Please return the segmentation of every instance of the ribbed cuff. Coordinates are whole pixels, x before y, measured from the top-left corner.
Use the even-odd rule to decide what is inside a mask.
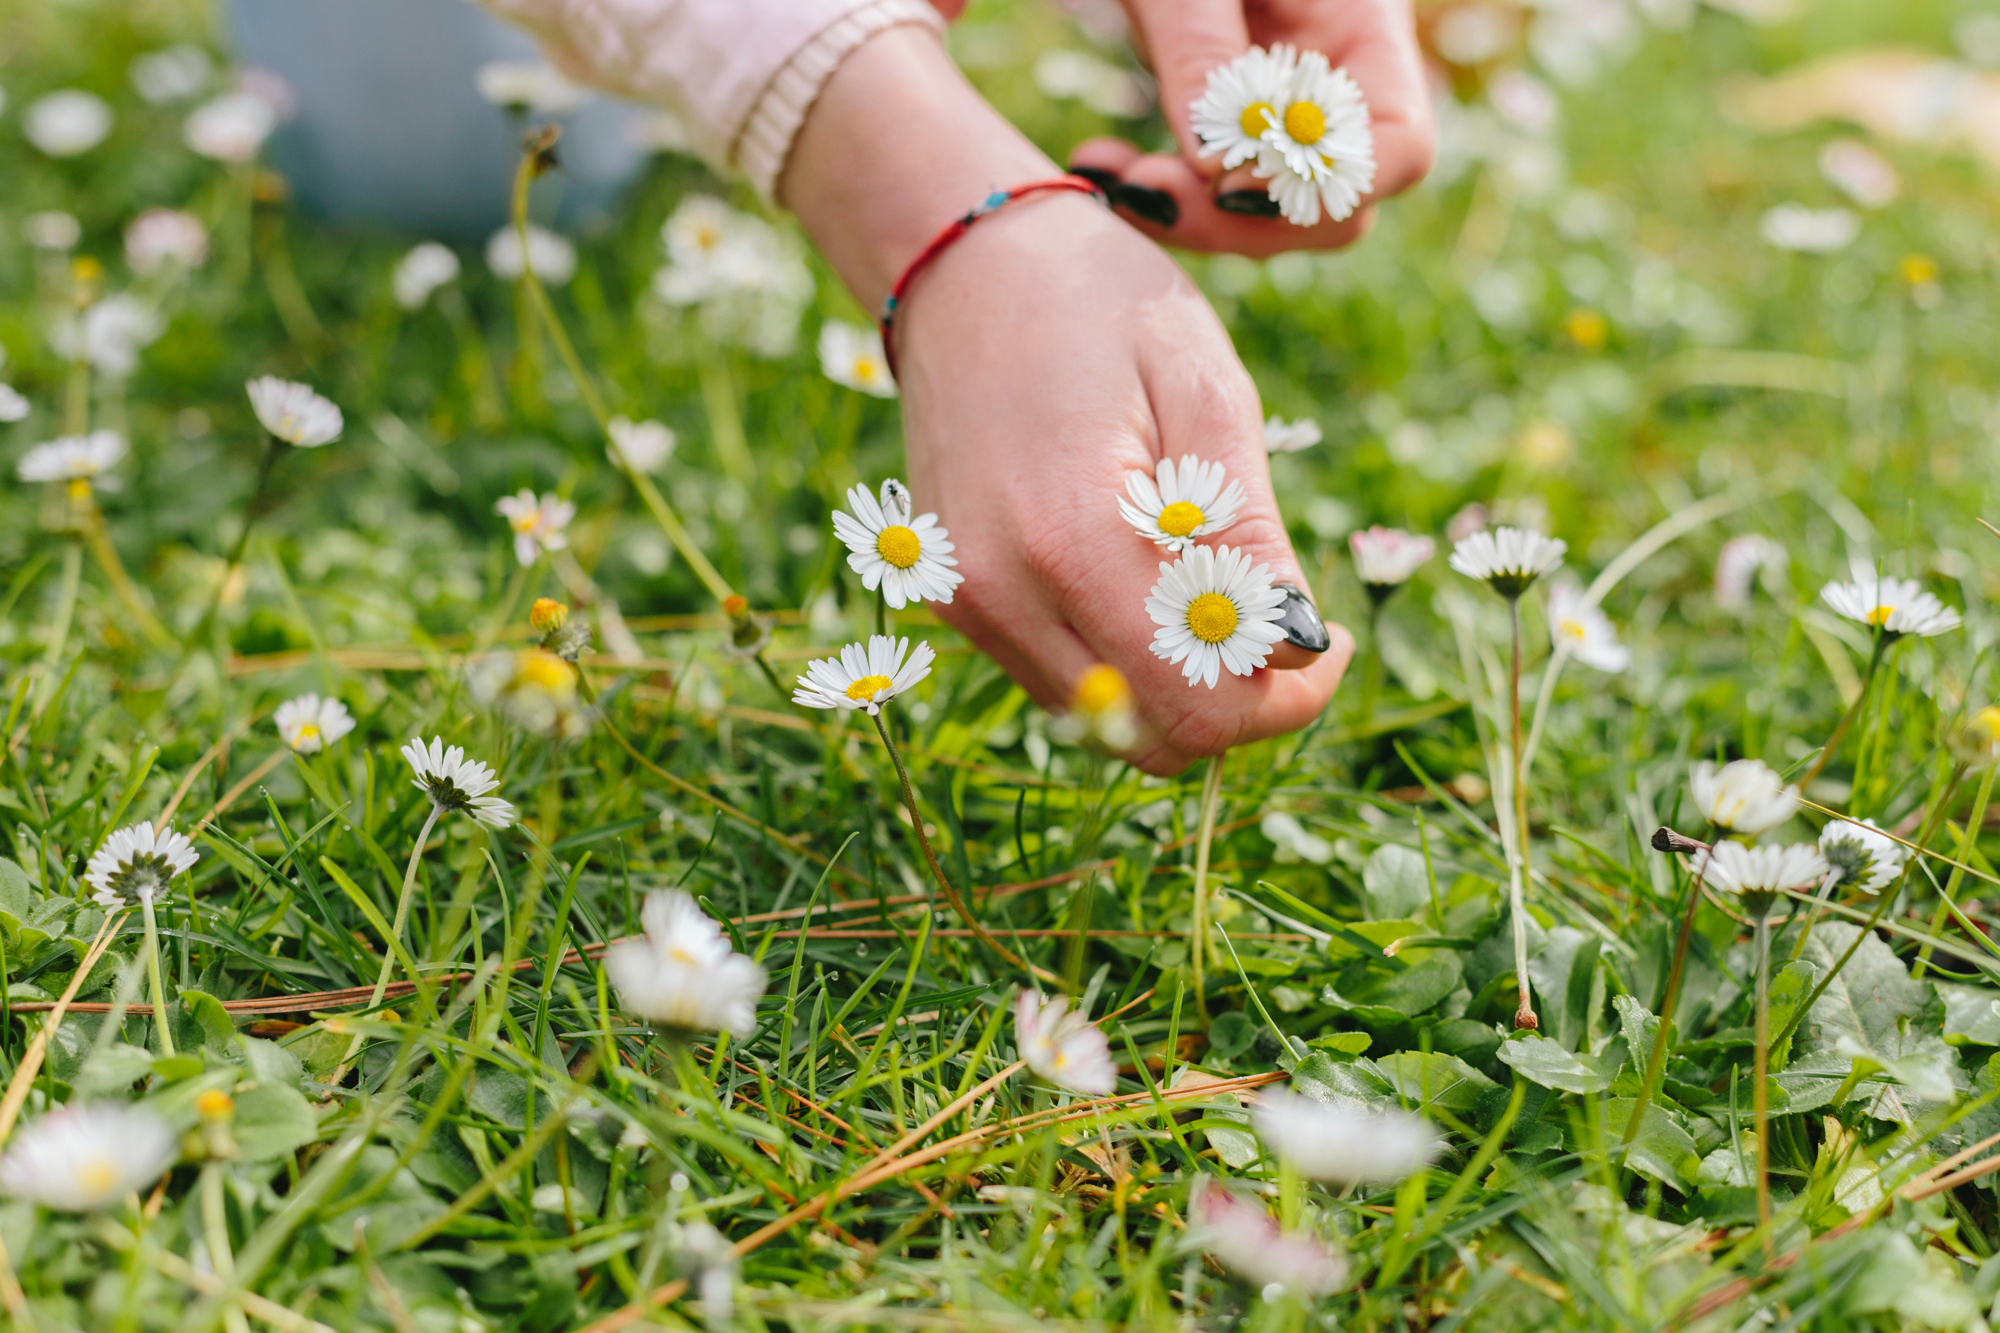
[[[757,100],[730,157],[763,199],[771,201],[794,139],[824,85],[844,59],[870,37],[890,27],[914,23],[942,31],[943,19],[927,0],[874,0],[829,25],[792,56]]]

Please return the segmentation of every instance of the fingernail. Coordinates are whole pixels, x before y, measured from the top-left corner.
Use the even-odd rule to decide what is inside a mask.
[[[1168,192],[1148,187],[1124,184],[1111,192],[1112,202],[1125,208],[1139,218],[1158,226],[1170,228],[1176,224],[1180,215],[1177,201]]]
[[[1281,212],[1280,205],[1264,191],[1245,189],[1221,193],[1215,197],[1215,205],[1223,211],[1243,216],[1263,218],[1277,218]]]
[[[1099,168],[1072,165],[1067,168],[1068,173],[1088,181],[1098,188],[1110,194],[1117,190],[1122,183],[1116,174]]]
[[[1288,643],[1312,653],[1322,653],[1330,647],[1330,634],[1322,618],[1305,592],[1290,584],[1280,583],[1275,586],[1284,592],[1285,598],[1279,609],[1280,613],[1277,623]]]

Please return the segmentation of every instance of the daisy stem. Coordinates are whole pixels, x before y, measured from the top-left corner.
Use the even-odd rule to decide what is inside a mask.
[[[199,644],[208,636],[234,574],[241,564],[254,526],[263,509],[267,488],[277,460],[280,446],[275,436],[265,433],[264,449],[253,488],[245,510],[243,526],[226,559],[212,598],[186,643],[191,647]]]
[[[85,538],[105,575],[142,632],[158,646],[173,646],[175,641],[150,610],[124,568],[108,536],[101,512],[91,502],[84,520]]]
[[[1382,681],[1384,664],[1381,653],[1379,625],[1381,604],[1371,595],[1369,599],[1367,654],[1363,663],[1360,696],[1360,711],[1363,722],[1372,717]]]
[[[63,654],[71,624],[80,584],[82,553],[81,543],[73,539],[65,543],[56,613],[44,659],[44,666],[52,672]]]
[[[1867,697],[1890,638],[1878,629],[1869,661],[1856,696],[1842,716],[1817,757],[1797,785],[1801,793],[1813,782],[1837,750]]]
[[[1524,903],[1525,886],[1529,871],[1527,804],[1524,777],[1520,688],[1522,632],[1518,596],[1509,599],[1512,628],[1510,672],[1510,705],[1513,820],[1513,870],[1510,877],[1512,915],[1514,926],[1518,1005],[1514,1021],[1516,1029],[1538,1029],[1538,1019],[1532,1004],[1527,954],[1527,922]]]
[[[1837,882],[1839,871],[1831,871],[1824,879],[1815,897],[1813,905],[1789,954],[1789,959],[1794,960],[1801,958],[1812,931],[1823,914],[1825,906]]]
[[[536,273],[524,262],[520,284],[575,383],[580,396],[621,465],[610,432],[610,413],[591,376],[586,370]],[[625,473],[668,538],[717,601],[726,601],[734,594],[729,584],[702,552],[648,474],[625,465]],[[527,208],[528,188],[534,177],[534,153],[524,153],[516,176],[513,211],[514,223],[525,256],[527,252]]]
[[[1569,641],[1566,637],[1555,649],[1545,667],[1534,710],[1522,762],[1524,770],[1531,770],[1540,743],[1547,711],[1551,702],[1557,680],[1570,655]]]
[[[406,872],[391,927],[391,937],[385,944],[383,962],[367,1008],[371,1011],[380,1005],[394,967],[396,944],[401,940],[413,899],[418,867],[429,838],[444,809],[434,803],[421,828],[406,867]],[[363,1041],[362,1035],[357,1032],[341,1061],[343,1069],[357,1054]]]
[[[875,634],[886,636],[888,632],[887,625],[887,610],[885,594],[878,589],[875,606]]]
[[[761,649],[753,657],[753,661],[781,700],[790,700],[790,695]]]
[[[1940,908],[1954,907],[1965,872],[1979,835],[1984,827],[1986,811],[1992,796],[1996,767],[1989,765],[1982,777],[1958,845],[1955,864],[1940,894]],[[1927,944],[1920,952],[1911,972],[1913,979],[1921,981],[1933,951]],[[1962,913],[1959,921],[1964,924]]]
[[[1693,873],[1686,910],[1683,915],[1660,1007],[1657,1030],[1639,1090],[1621,1140],[1621,1147],[1633,1142],[1645,1111],[1662,1077],[1673,1015],[1676,1008],[1694,920],[1701,898],[1702,884],[1711,852],[1704,852]]]
[[[147,955],[147,965],[154,1023],[164,1057],[176,1055],[166,1003],[159,957],[159,943],[155,909],[152,898],[149,893],[141,898]]]
[[[944,874],[924,830],[924,821],[902,758],[879,711],[870,716],[892,760],[911,819],[912,830],[934,878],[952,907],[976,937],[1010,965],[1028,971],[1038,979],[1051,984],[1059,984],[1061,979],[1057,975],[1022,958],[997,940],[974,915]]]
[[[1756,980],[1755,987],[1755,1045],[1753,1065],[1753,1116],[1757,1138],[1757,1200],[1759,1224],[1767,1257],[1773,1250],[1768,1172],[1768,1101],[1767,1078],[1769,1051],[1769,975],[1770,925],[1768,910],[1755,919]]]
[[[1203,783],[1197,838],[1193,913],[1190,934],[1190,953],[1193,971],[1193,987],[1198,1015],[1206,1022],[1208,1016],[1205,993],[1205,977],[1209,931],[1209,901],[1207,880],[1213,836],[1219,808],[1225,753],[1212,758]]]

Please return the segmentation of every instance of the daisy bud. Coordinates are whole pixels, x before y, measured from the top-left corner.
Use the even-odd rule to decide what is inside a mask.
[[[534,601],[530,615],[530,624],[538,632],[546,635],[562,628],[569,619],[569,607],[551,598],[543,597]]]

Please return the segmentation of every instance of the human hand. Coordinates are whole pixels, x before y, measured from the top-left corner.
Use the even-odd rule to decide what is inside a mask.
[[[920,510],[935,510],[951,533],[964,582],[939,613],[991,655],[1044,707],[1061,708],[1088,667],[1106,661],[1128,677],[1147,737],[1131,758],[1148,772],[1175,772],[1199,756],[1299,728],[1325,708],[1352,652],[1352,639],[1337,626],[1319,655],[1282,643],[1252,677],[1223,674],[1213,689],[1193,685],[1150,649],[1155,627],[1144,605],[1166,554],[1126,526],[1117,509],[1127,472],[1188,454],[1223,464],[1248,495],[1234,526],[1204,544],[1244,548],[1280,582],[1305,587],[1270,488],[1256,391],[1203,297],[1165,253],[1089,198],[1058,194],[1017,203],[980,223],[921,274],[898,316],[897,339],[912,487]],[[824,91],[795,146],[782,193],[864,304],[872,305],[938,227],[995,187],[1050,177],[1056,169],[966,87],[928,34],[900,28],[878,36],[850,57]]]
[[[1218,157],[1203,158],[1190,122],[1190,104],[1202,93],[1211,70],[1235,58],[1250,46],[1282,42],[1321,52],[1357,80],[1370,110],[1377,165],[1372,200],[1400,193],[1424,177],[1435,153],[1435,129],[1408,0],[1124,0],[1138,43],[1158,77],[1161,107],[1180,144],[1180,154],[1146,154],[1130,142],[1108,138],[1086,141],[1071,154],[1071,167],[1113,174],[1125,183],[1171,195],[1178,217],[1170,227],[1133,212],[1134,223],[1165,244],[1263,257],[1288,250],[1337,248],[1358,239],[1372,221],[1372,206],[1366,203],[1349,218],[1301,228],[1274,216],[1247,216],[1229,209],[1270,209],[1266,184],[1246,164],[1224,173]]]

